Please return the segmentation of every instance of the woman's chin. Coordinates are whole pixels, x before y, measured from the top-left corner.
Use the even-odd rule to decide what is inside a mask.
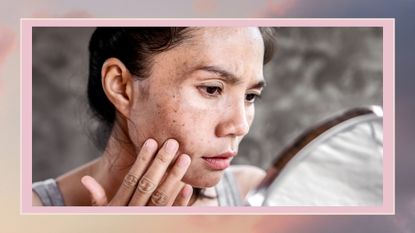
[[[221,178],[222,178],[223,172],[216,172],[214,173],[208,174],[201,176],[189,176],[185,175],[185,177],[181,180],[184,182],[187,184],[188,184],[195,188],[207,188],[212,187],[218,184]]]

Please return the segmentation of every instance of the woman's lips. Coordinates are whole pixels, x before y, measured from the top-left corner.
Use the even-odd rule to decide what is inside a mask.
[[[219,155],[206,157],[202,157],[202,158],[205,162],[205,163],[210,169],[215,170],[223,170],[229,167],[232,159],[234,155],[236,154],[232,152],[228,152]]]

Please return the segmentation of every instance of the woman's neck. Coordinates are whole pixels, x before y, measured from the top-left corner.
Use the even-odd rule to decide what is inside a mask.
[[[100,157],[57,178],[57,181],[65,201],[65,205],[77,206],[82,205],[90,205],[91,203],[90,195],[80,181],[82,177],[87,175],[93,177],[105,190],[108,200],[112,199],[122,182],[124,177],[128,172],[133,163],[135,162],[136,156],[135,148],[125,133],[126,131],[116,124],[114,126],[104,151]]]
[[[126,132],[123,128],[116,124],[109,138],[105,149],[102,155],[98,160],[94,167],[92,176],[99,182],[106,192],[108,200],[111,200],[117,191],[131,167],[134,163],[136,159],[138,152],[140,148],[136,149]]]

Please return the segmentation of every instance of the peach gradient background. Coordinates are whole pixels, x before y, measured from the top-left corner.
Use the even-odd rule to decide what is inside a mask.
[[[413,88],[415,84],[413,60],[415,60],[414,51],[415,32],[413,28],[413,13],[415,9],[415,0],[376,1],[304,0],[213,1],[194,0],[178,1],[173,4],[160,0],[155,0],[150,3],[129,0],[122,3],[118,1],[110,4],[99,1],[84,1],[74,0],[69,2],[45,0],[23,0],[3,3],[0,12],[0,159],[1,180],[0,185],[0,232],[167,232],[324,232],[396,232],[409,233],[415,231],[415,186],[413,181],[415,160],[414,152],[415,125],[412,121],[415,117],[414,93]],[[84,216],[20,215],[19,210],[20,185],[19,180],[19,109],[19,22],[20,17],[194,17],[397,17],[396,112],[397,141],[396,148],[396,216],[390,216],[106,216],[90,215]]]

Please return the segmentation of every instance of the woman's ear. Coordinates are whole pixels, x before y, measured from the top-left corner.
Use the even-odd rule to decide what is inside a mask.
[[[130,108],[132,104],[133,96],[132,97],[133,84],[132,75],[125,66],[119,59],[115,58],[108,58],[104,63],[102,67],[101,74],[101,78],[103,89],[107,97],[121,114],[126,117],[129,117],[130,112]]]

